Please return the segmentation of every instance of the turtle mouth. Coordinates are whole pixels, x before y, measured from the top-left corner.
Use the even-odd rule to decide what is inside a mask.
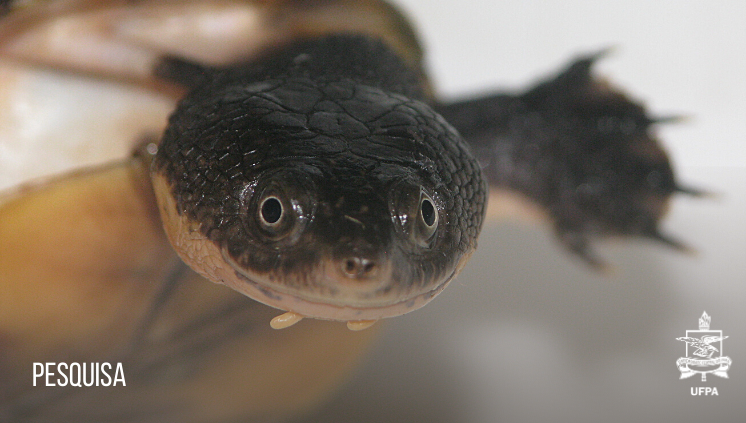
[[[339,265],[332,260],[323,261],[311,277],[313,286],[295,287],[267,274],[258,273],[240,266],[224,249],[222,253],[224,260],[234,272],[235,278],[223,278],[222,283],[251,298],[272,307],[294,313],[301,317],[340,321],[365,321],[398,316],[415,310],[425,305],[441,292],[455,275],[456,271],[436,284],[428,284],[428,288],[407,292],[397,288],[401,285],[394,279],[391,264],[383,265],[374,277],[352,277],[339,269]],[[309,279],[309,275],[305,275],[305,279]]]

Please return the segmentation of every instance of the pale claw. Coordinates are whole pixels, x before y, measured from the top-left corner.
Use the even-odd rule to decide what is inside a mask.
[[[305,316],[292,312],[287,312],[283,314],[276,317],[271,320],[270,325],[274,329],[284,329],[289,327],[297,323],[302,320]]]

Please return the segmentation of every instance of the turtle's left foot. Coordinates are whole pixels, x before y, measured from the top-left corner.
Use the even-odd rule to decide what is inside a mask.
[[[520,193],[544,210],[551,220],[560,242],[595,269],[604,269],[606,265],[591,248],[591,239],[609,236],[640,236],[658,241],[681,251],[690,250],[680,242],[660,232],[658,225],[667,210],[670,197],[676,193],[703,197],[707,192],[679,184],[676,180],[668,156],[656,138],[655,125],[680,121],[679,116],[659,117],[650,116],[643,106],[591,74],[592,66],[606,51],[579,58],[557,76],[542,82],[520,95],[500,94],[442,105],[438,110],[462,135],[471,146],[492,186]]]

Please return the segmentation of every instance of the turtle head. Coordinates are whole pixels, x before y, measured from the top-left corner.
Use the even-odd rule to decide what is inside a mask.
[[[153,165],[153,178],[166,231],[180,256],[194,269],[215,282],[225,284],[261,302],[306,317],[345,321],[366,321],[399,315],[423,306],[443,290],[473,252],[483,217],[487,191],[479,168],[458,133],[424,102],[344,78],[322,81],[296,76],[248,82],[213,83],[197,88],[182,101],[171,118]]]

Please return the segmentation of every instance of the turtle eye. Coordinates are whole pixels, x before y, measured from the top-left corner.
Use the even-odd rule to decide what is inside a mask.
[[[259,227],[264,235],[277,240],[285,237],[293,231],[297,218],[297,213],[294,213],[294,205],[292,200],[286,200],[284,196],[280,195],[276,192],[264,196],[258,204],[256,211],[256,219]]]
[[[431,240],[438,226],[438,211],[432,198],[428,194],[423,191],[420,195],[419,207],[418,212],[416,228],[416,235],[418,243],[423,246],[429,246]]]
[[[420,216],[427,227],[430,228],[434,227],[437,223],[437,214],[431,200],[428,198],[423,198],[420,205]]]
[[[419,184],[415,185],[410,181],[402,181],[390,190],[389,208],[395,230],[404,238],[413,243],[416,247],[428,249],[432,247],[443,210],[439,205],[438,198],[430,195],[427,188]]]
[[[255,214],[254,225],[258,230],[260,235],[274,241],[279,241],[284,239],[293,240],[293,234],[297,235],[302,228],[307,217],[304,212],[304,209],[297,199],[288,196],[278,190],[271,190],[271,193],[266,193],[257,203]]]
[[[308,181],[299,178],[294,174],[276,172],[256,181],[246,185],[240,195],[242,202],[240,213],[240,217],[245,234],[251,239],[273,248],[286,247],[295,243],[299,236],[303,234],[306,226],[313,218],[315,210],[314,185]]]
[[[268,196],[261,202],[259,217],[261,224],[269,228],[273,228],[279,225],[284,213],[284,209],[281,201],[276,196]]]

